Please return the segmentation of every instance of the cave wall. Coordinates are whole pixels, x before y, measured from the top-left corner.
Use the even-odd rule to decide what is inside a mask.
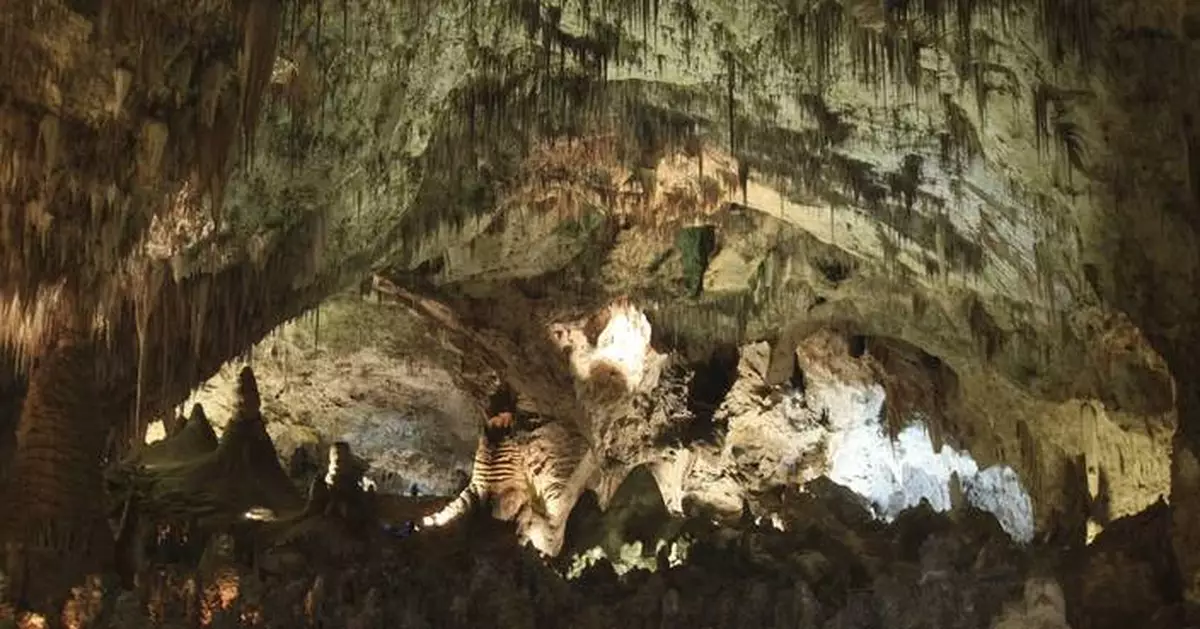
[[[280,16],[278,4],[254,1],[197,6],[184,10],[154,2],[68,4],[40,1],[10,4],[0,11],[0,27],[6,47],[18,52],[8,56],[0,77],[6,95],[2,135],[6,166],[3,190],[5,257],[2,280],[5,342],[33,355],[47,336],[52,344],[55,324],[80,319],[104,331],[119,323],[130,303],[154,307],[139,290],[174,247],[161,252],[164,231],[194,232],[187,219],[219,217],[231,154],[252,144],[262,96],[272,70]]]
[[[1145,128],[1163,129],[1161,139],[1182,123],[1132,113],[1150,87],[1119,81],[1127,71],[1184,48],[1182,22],[1157,9],[1124,4],[1054,3],[1038,8],[987,2],[958,14],[944,6],[869,6],[853,2],[777,8],[665,2],[654,11],[620,4],[599,13],[569,2],[559,10],[522,3],[468,3],[399,8],[369,3],[320,20],[317,6],[300,4],[281,17],[241,4],[229,30],[197,44],[233,50],[239,25],[244,45],[274,50],[277,25],[280,56],[271,73],[232,91],[205,87],[217,71],[183,73],[187,57],[173,58],[181,72],[160,72],[152,59],[131,74],[111,73],[114,84],[130,83],[126,99],[160,98],[172,92],[183,115],[225,111],[224,101],[239,103],[240,119],[230,121],[252,133],[200,152],[179,138],[177,184],[197,165],[199,186],[219,186],[211,220],[177,202],[163,218],[181,227],[171,247],[149,237],[146,250],[169,262],[176,279],[260,259],[302,225],[314,225],[307,260],[295,270],[294,282],[308,283],[324,270],[362,266],[382,257],[423,277],[498,277],[486,264],[506,259],[507,275],[529,278],[572,265],[590,266],[625,241],[594,210],[671,228],[672,221],[701,218],[730,200],[815,236],[877,269],[880,283],[910,282],[918,302],[943,304],[943,314],[960,321],[966,308],[971,335],[1008,370],[1071,373],[1080,350],[1064,351],[1036,329],[1070,327],[1061,334],[1087,337],[1086,326],[1063,313],[1096,305],[1089,282],[1107,283],[1106,265],[1087,261],[1116,260],[1111,235],[1127,238],[1121,217],[1129,205],[1105,202],[1152,186],[1134,182],[1139,177],[1161,176],[1180,183],[1186,166],[1131,177],[1115,158],[1126,155],[1174,167],[1178,159],[1161,160],[1142,148]],[[584,198],[590,218],[565,234],[567,249],[524,246],[505,240],[505,224],[557,229],[558,221],[535,220],[527,199],[504,203],[503,191],[520,186],[543,202],[568,203],[567,195],[552,192],[562,147],[544,145],[531,170],[519,158],[539,154],[537,139],[618,129],[609,147],[581,145],[576,157],[599,157],[601,204]],[[54,14],[81,33],[98,28],[92,46],[117,50],[130,35],[127,15],[107,11]],[[724,246],[706,274],[711,286],[741,281],[726,264],[755,264]],[[600,285],[616,293],[615,280],[633,270],[559,278],[578,289]],[[157,289],[68,290],[63,300],[69,306],[78,293],[123,294],[134,302]],[[136,265],[120,276],[135,284],[160,272]],[[1171,81],[1170,103],[1187,103],[1188,81]],[[241,102],[265,102],[261,133]],[[11,33],[30,16],[14,8],[4,19]],[[781,303],[786,314],[792,293],[760,295],[759,302]],[[30,327],[36,323],[27,290],[23,307],[15,310]],[[14,66],[7,81],[36,103]],[[241,166],[227,184],[210,164]],[[134,124],[140,109],[116,112],[123,124]],[[1064,388],[1056,378],[1044,378],[1043,393]]]
[[[64,324],[84,319],[113,350],[107,384],[126,413],[177,403],[190,387],[273,328],[374,267],[431,304],[544,412],[584,421],[566,360],[546,337],[546,324],[575,318],[622,293],[639,299],[662,336],[681,348],[772,340],[771,374],[789,372],[798,340],[831,322],[861,334],[900,339],[941,359],[963,378],[964,394],[988,429],[950,428],[971,450],[1021,468],[1060,469],[1059,460],[1115,442],[1157,443],[1180,422],[1173,472],[1178,551],[1186,574],[1200,573],[1191,557],[1200,465],[1193,454],[1200,395],[1186,380],[1195,359],[1196,180],[1193,162],[1197,17],[1186,3],[1070,0],[972,3],[831,1],[808,3],[585,2],[463,1],[403,6],[372,0],[334,10],[319,3],[254,0],[208,4],[186,11],[154,1],[69,4],[40,0],[0,8],[0,40],[15,51],[0,68],[0,85],[11,95],[0,113],[0,144],[8,158],[0,192],[5,256],[0,271],[4,341],[28,364]],[[1029,441],[1055,443],[1050,454],[1029,455]]]
[[[298,448],[320,459],[328,445],[341,440],[371,464],[367,474],[381,493],[407,495],[413,486],[422,495],[454,495],[470,474],[481,417],[476,390],[466,383],[486,386],[488,376],[472,368],[472,360],[448,343],[436,329],[431,330],[425,321],[395,304],[343,293],[321,303],[311,313],[277,328],[250,349],[242,360],[229,362],[190,394],[183,410],[201,403],[220,433],[235,407],[238,374],[243,365],[252,366],[263,395],[263,416],[282,463],[287,467]]]

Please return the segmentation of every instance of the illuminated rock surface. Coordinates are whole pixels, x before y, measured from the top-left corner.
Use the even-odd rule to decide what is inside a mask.
[[[297,447],[344,441],[369,461],[382,491],[451,494],[461,485],[496,384],[511,385],[520,423],[587,439],[585,500],[607,508],[634,470],[648,471],[668,513],[702,522],[771,521],[779,491],[828,476],[859,494],[858,510],[899,527],[923,497],[934,510],[988,509],[1012,537],[1065,548],[1060,565],[1014,569],[999,594],[909,570],[919,560],[854,551],[871,568],[838,603],[812,588],[822,614],[804,617],[807,603],[747,605],[786,590],[750,579],[712,599],[703,615],[685,602],[697,591],[653,579],[620,591],[621,604],[674,615],[663,624],[762,612],[847,627],[904,622],[906,610],[987,610],[987,617],[929,622],[1059,626],[1063,609],[1075,629],[1117,621],[1156,623],[1183,608],[1200,623],[1200,327],[1196,288],[1200,193],[1197,61],[1200,19],[1195,3],[1121,0],[970,1],[758,0],[343,2],[22,0],[0,4],[0,203],[0,476],[8,509],[0,519],[14,581],[78,579],[68,564],[60,574],[16,574],[28,553],[61,558],[108,552],[69,531],[94,529],[94,515],[69,499],[98,491],[102,472],[192,394],[218,426],[232,416],[242,357],[258,371],[263,415],[252,432],[258,457],[269,434],[286,474]],[[440,592],[470,609],[492,580],[512,581],[511,567],[465,568]],[[423,620],[434,627],[494,617],[501,626],[527,626],[532,611]],[[350,624],[373,627],[387,594],[379,586]],[[567,595],[562,583],[537,590],[563,608],[604,593]],[[811,558],[788,575],[818,564],[853,573],[849,558]],[[952,587],[937,604],[899,590]],[[242,506],[248,497],[200,495],[200,503]],[[87,374],[54,358],[66,342]],[[1005,554],[969,560],[984,566],[1020,563]],[[1118,587],[1123,569],[1154,587]],[[327,300],[323,343],[313,307]],[[606,553],[628,556],[630,544],[611,542]],[[532,472],[533,488],[554,480]],[[992,548],[971,537],[971,553]]]

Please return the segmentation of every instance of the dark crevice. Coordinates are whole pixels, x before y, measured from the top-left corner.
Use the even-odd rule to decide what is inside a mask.
[[[941,372],[945,366],[941,359],[923,350],[919,350],[920,361],[923,366],[932,371]]]
[[[853,263],[834,258],[821,258],[813,261],[813,265],[821,274],[828,281],[836,285],[850,278],[854,271]]]
[[[709,225],[682,228],[677,235],[674,248],[680,253],[682,261],[685,288],[690,296],[695,297],[699,296],[703,289],[703,278],[716,247],[716,234],[715,227]]]
[[[0,483],[2,483],[7,471],[7,463],[11,460],[11,456],[16,444],[16,431],[26,390],[26,379],[17,375],[11,371],[9,367],[0,367]]]
[[[99,16],[102,9],[103,3],[98,0],[68,0],[66,4],[71,10],[87,18],[94,18]]]
[[[1090,263],[1083,264],[1084,277],[1087,283],[1098,297],[1105,294],[1102,290],[1099,271],[1097,265]]]
[[[806,392],[806,377],[798,357],[793,353],[793,365],[792,372],[789,378],[789,386],[795,391],[802,393]]]
[[[595,346],[598,344],[600,335],[601,335],[611,319],[611,312],[608,308],[599,310],[585,322],[583,330],[585,337],[590,345]]]
[[[540,277],[532,278],[516,278],[511,285],[526,298],[534,301],[546,298],[549,294],[547,283],[545,279]]]
[[[866,353],[867,345],[867,337],[863,335],[851,335],[848,339],[848,347],[850,356],[854,358],[860,358]]]
[[[487,411],[489,417],[493,417],[504,412],[516,413],[518,400],[517,395],[511,386],[502,382],[490,395],[488,400]]]
[[[973,337],[976,339],[978,349],[980,353],[986,360],[991,361],[1004,347],[1006,339],[1004,332],[997,324],[978,297],[972,297],[968,305],[967,317]]]
[[[1096,494],[1092,499],[1089,508],[1089,517],[1102,526],[1108,526],[1112,521],[1112,506],[1111,485],[1106,468],[1099,468],[1099,474],[1098,489]]]
[[[684,437],[694,437],[684,441],[703,440],[715,433],[714,414],[725,398],[737,377],[737,368],[740,357],[738,349],[733,345],[718,347],[711,353],[706,361],[692,365],[694,372],[688,386],[688,409],[693,415],[690,434]]]
[[[418,265],[415,270],[415,274],[425,277],[434,277],[442,273],[445,267],[445,259],[443,255],[427,260]]]
[[[660,354],[669,354],[678,350],[676,339],[672,338],[671,334],[666,333],[667,329],[656,316],[657,313],[650,311],[645,313],[646,316],[651,325],[651,331],[650,348]]]

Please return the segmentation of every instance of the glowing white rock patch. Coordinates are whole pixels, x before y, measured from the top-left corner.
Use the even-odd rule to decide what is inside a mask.
[[[165,439],[166,435],[165,428],[161,420],[152,421],[147,428],[144,439],[144,444],[149,445]]]
[[[927,428],[923,423],[913,422],[903,429],[894,442],[887,435],[881,420],[884,390],[876,385],[865,387],[824,383],[809,390],[810,404],[827,409],[834,433],[828,452],[829,478],[869,500],[877,518],[890,522],[903,510],[916,506],[924,499],[937,511],[947,511],[953,506],[951,492],[952,478],[957,476],[966,502],[995,516],[1005,531],[1017,541],[1029,542],[1034,534],[1032,501],[1014,471],[1008,466],[994,466],[981,470],[969,453],[958,451],[948,446],[935,450]]]
[[[277,517],[274,511],[268,508],[260,506],[256,506],[246,511],[243,515],[243,519],[254,521],[268,522],[275,521]]]
[[[669,542],[661,539],[656,544],[653,553],[646,553],[642,542],[638,541],[620,546],[618,557],[609,557],[603,548],[597,546],[581,552],[572,557],[572,562],[565,577],[571,581],[581,576],[585,570],[603,560],[609,560],[616,575],[622,576],[635,569],[639,569],[654,572],[658,569],[657,557],[664,549],[668,549],[668,566],[677,568],[688,560],[691,542],[688,538],[684,537]]]
[[[559,347],[570,350],[572,369],[577,380],[583,382],[619,375],[623,389],[630,391],[638,390],[644,386],[653,386],[653,380],[657,378],[655,368],[662,359],[650,346],[652,330],[648,319],[642,311],[627,301],[619,300],[608,307],[608,318],[605,326],[598,336],[594,347],[589,343],[580,324],[555,324],[550,327],[551,336]]]
[[[651,331],[650,323],[643,313],[631,305],[625,304],[613,306],[608,324],[599,336],[592,358],[593,361],[604,361],[621,369],[629,383],[634,384],[640,382],[646,367],[647,357],[650,351]]]
[[[341,455],[336,444],[328,448],[328,460],[327,471],[323,482],[329,487],[333,487],[339,472],[339,467]],[[376,491],[377,487],[375,481],[363,474],[360,478],[357,484],[360,489],[365,492]]]

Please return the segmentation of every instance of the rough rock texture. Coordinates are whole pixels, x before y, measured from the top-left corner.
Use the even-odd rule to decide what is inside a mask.
[[[539,483],[565,482],[570,475],[587,479],[604,505],[631,468],[648,465],[673,513],[704,511],[728,522],[739,519],[746,499],[758,516],[764,516],[757,495],[825,475],[863,495],[877,515],[888,519],[925,499],[940,511],[965,502],[995,514],[1010,533],[1023,540],[1071,522],[1086,523],[1092,536],[1112,519],[1137,512],[1168,491],[1168,435],[1121,430],[1088,406],[1038,404],[1016,395],[1017,443],[991,440],[1018,453],[1007,466],[977,440],[957,437],[976,425],[976,412],[991,420],[998,414],[996,389],[990,391],[991,411],[966,402],[958,375],[937,358],[902,342],[821,330],[801,342],[784,383],[770,385],[770,344],[762,342],[721,350],[696,363],[679,354],[669,360],[643,344],[652,331],[637,310],[619,302],[583,319],[552,325],[549,332],[569,356],[562,367],[569,382],[557,402],[574,406],[593,429],[591,457],[553,469]],[[449,496],[464,485],[480,424],[478,411],[464,398],[481,379],[441,345],[442,332],[432,334],[398,304],[348,298],[329,303],[317,316],[286,326],[251,352],[266,394],[265,415],[284,464],[292,464],[295,449],[346,440],[373,465],[370,474],[383,492],[404,494],[415,481],[422,492]],[[233,365],[194,394],[219,420],[233,403]],[[1032,436],[1024,426],[1051,412],[1086,420],[1082,427]],[[552,431],[530,436],[538,449],[575,451]],[[554,419],[533,409],[536,424]],[[314,333],[324,339],[320,351],[313,351]],[[1076,465],[1080,453],[1086,458],[1086,470]],[[403,356],[421,357],[414,366]]]
[[[346,295],[323,304],[319,311],[281,327],[255,346],[247,356],[264,391],[264,416],[282,462],[289,466],[298,448],[305,452],[298,457],[318,458],[329,444],[342,440],[373,463],[368,475],[383,492],[407,494],[414,484],[424,494],[449,495],[461,488],[461,480],[469,474],[481,417],[472,389],[463,389],[463,380],[473,375],[470,362],[418,319],[398,307]],[[234,404],[238,363],[231,363],[192,393],[187,404],[200,403],[214,418],[219,431]],[[471,380],[484,386],[483,377]]]
[[[521,539],[554,540],[584,485],[596,491],[603,506],[629,471],[643,465],[651,472],[672,513],[706,514],[726,522],[738,521],[747,502],[756,518],[768,517],[761,498],[780,488],[826,475],[863,496],[876,516],[888,519],[926,499],[939,511],[967,503],[995,514],[1008,532],[1022,541],[1064,519],[1059,485],[1034,485],[1005,465],[986,466],[943,441],[948,419],[963,410],[939,388],[955,376],[934,360],[923,366],[912,348],[874,341],[857,356],[844,337],[828,331],[811,336],[797,351],[794,372],[783,386],[768,385],[765,374],[770,346],[757,342],[691,365],[678,356],[669,365],[643,344],[647,330],[639,311],[619,302],[584,321],[560,325],[554,333],[571,353],[574,400],[604,432],[594,437],[586,457],[556,455],[577,452],[580,433],[573,423],[522,411],[522,460],[539,462],[524,468],[512,494],[502,490],[496,513],[517,521]],[[449,496],[464,485],[479,421],[446,380],[432,397],[427,391],[441,373],[436,348],[425,345],[428,332],[393,304],[351,299],[330,302],[320,316],[287,326],[253,350],[265,396],[264,414],[282,460],[298,476],[305,460],[294,451],[299,444],[313,466],[323,445],[344,439],[372,464],[370,474],[382,493],[405,494],[415,479],[421,492]],[[1103,480],[1075,516],[1098,530],[1111,519],[1143,508],[1149,501],[1144,485],[1166,487],[1166,465]],[[233,403],[233,365],[195,394],[220,423]],[[421,371],[390,361],[363,346],[424,351]],[[1096,462],[1113,466],[1137,451],[1127,446]],[[628,391],[628,372],[649,377],[636,391]],[[321,352],[312,352],[313,333],[325,329]],[[412,414],[403,420],[372,420],[382,414]],[[352,324],[375,320],[374,334]],[[554,504],[553,515],[525,507]],[[556,543],[537,547],[555,555]]]
[[[907,511],[890,526],[866,518],[857,501],[835,485],[817,482],[806,493],[788,492],[781,497],[780,520],[787,530],[749,525],[720,529],[698,520],[671,521],[656,491],[633,475],[604,517],[610,545],[666,541],[671,549],[638,569],[624,570],[621,559],[599,559],[569,580],[512,541],[512,533],[485,520],[463,521],[455,528],[424,532],[401,540],[376,540],[370,553],[280,573],[262,563],[255,572],[241,564],[226,538],[213,538],[200,564],[160,554],[153,564],[160,576],[139,592],[118,593],[101,579],[79,589],[66,606],[64,618],[89,627],[138,627],[158,623],[210,623],[214,626],[243,626],[254,619],[291,626],[315,623],[337,626],[467,627],[485,625],[506,628],[545,626],[602,627],[655,626],[866,628],[884,625],[1011,629],[1121,626],[1121,617],[1105,617],[1107,599],[1092,598],[1068,607],[1064,593],[1078,587],[1095,587],[1116,575],[1171,565],[1167,546],[1146,546],[1138,533],[1167,521],[1166,509],[1139,522],[1116,522],[1102,541],[1079,558],[1087,568],[1081,572],[1063,569],[1071,556],[1052,546],[1017,549],[991,518],[971,509],[940,516],[924,506]],[[1178,580],[1140,581],[1144,614],[1138,626],[1171,628],[1179,623]],[[567,542],[581,552],[592,541],[586,532],[595,521],[585,517],[572,519]]]
[[[361,483],[366,466],[343,444],[336,445],[302,508],[283,477],[259,410],[261,393],[249,368],[241,370],[235,416],[218,444],[200,413],[184,429],[126,459],[110,496],[123,504],[119,541],[131,555],[124,577],[140,585],[126,590],[108,576],[92,577],[67,595],[61,619],[69,627],[134,627],[161,624],[248,626],[260,620],[290,626],[309,622],[342,626],[529,627],[560,623],[584,627],[655,626],[875,627],[885,623],[947,627],[1119,627],[1137,617],[1141,626],[1172,628],[1181,623],[1181,582],[1165,530],[1172,518],[1163,502],[1139,515],[1115,520],[1090,547],[1060,539],[1018,546],[991,515],[968,506],[937,514],[927,501],[904,510],[888,525],[872,517],[862,498],[826,479],[766,492],[759,501],[772,517],[757,524],[747,519],[721,526],[705,517],[672,515],[649,468],[637,467],[614,491],[604,512],[590,492],[566,525],[564,557],[551,564],[516,546],[514,532],[481,514],[446,527],[398,533],[392,518],[417,505],[383,502]],[[1139,577],[1136,589],[1115,597],[1110,595],[1131,574]],[[1,622],[13,609],[0,603]]]
[[[0,6],[0,72],[0,339],[22,375],[70,328],[95,330],[101,414],[115,442],[137,442],[147,422],[277,326],[374,269],[391,280],[399,296],[514,386],[535,410],[604,437],[623,433],[628,413],[594,415],[552,333],[552,325],[581,320],[622,295],[647,311],[656,353],[693,364],[760,340],[771,343],[765,383],[776,387],[795,374],[796,352],[815,332],[831,328],[870,347],[896,347],[940,377],[946,393],[906,402],[902,381],[881,384],[891,401],[928,414],[932,437],[971,452],[981,466],[1006,463],[1029,488],[1040,531],[1082,538],[1087,522],[1132,512],[1164,492],[1165,444],[1173,435],[1171,536],[1190,602],[1200,605],[1200,390],[1188,376],[1200,371],[1196,291],[1200,130],[1193,118],[1200,96],[1194,76],[1200,20],[1195,3],[1082,0],[702,2],[463,0],[436,3],[216,1],[194,3],[29,0]],[[720,488],[723,455],[696,448],[690,470]],[[626,470],[639,459],[630,451],[611,467]]]

